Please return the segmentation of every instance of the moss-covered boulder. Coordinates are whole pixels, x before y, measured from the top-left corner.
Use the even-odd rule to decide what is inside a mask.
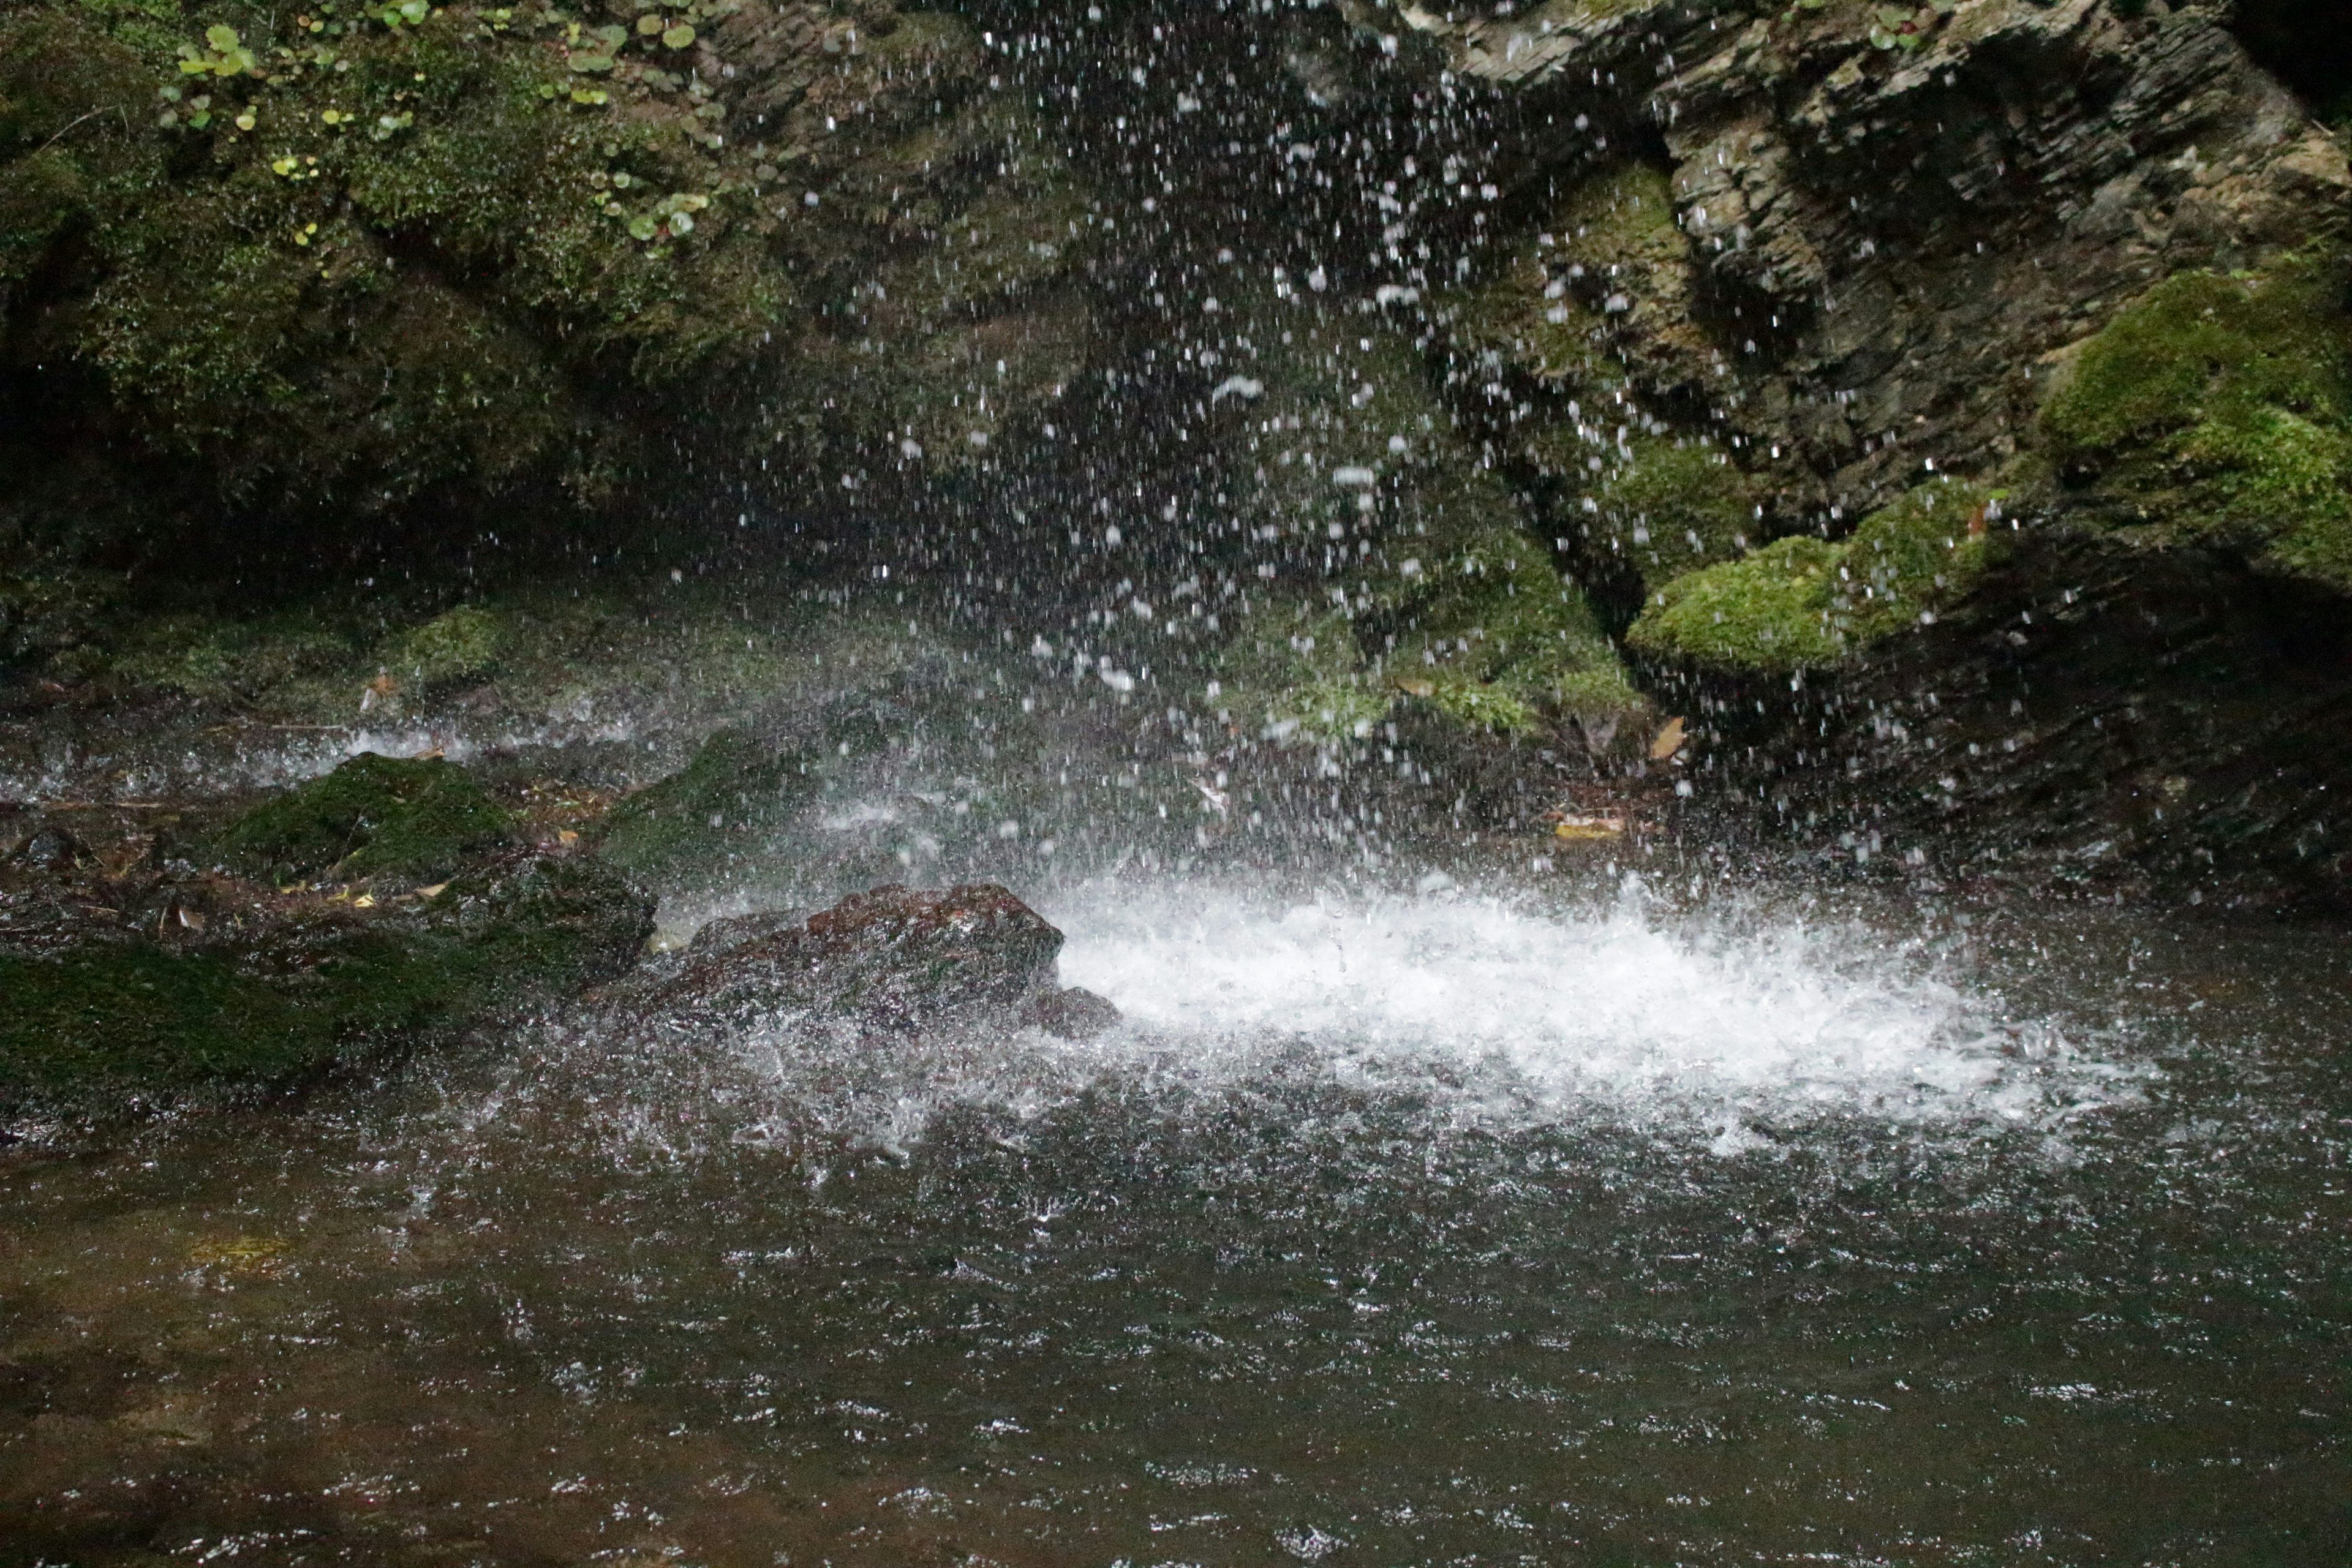
[[[1969,593],[1998,547],[1999,493],[1976,485],[1945,480],[1918,488],[1868,517],[1853,536],[1838,542],[1803,535],[1779,541],[1740,559],[1680,575],[1658,591],[1627,636],[1630,647],[1654,659],[1727,671],[1778,674],[1830,665],[1934,616]]]
[[[331,877],[346,880],[378,877],[426,882],[454,873],[463,860],[503,843],[513,826],[512,815],[494,802],[463,768],[441,759],[394,759],[365,752],[333,770],[255,808],[232,823],[219,834],[215,847],[227,863],[242,870],[289,881]]]
[[[2042,407],[2042,421],[2067,484],[2127,535],[2158,546],[2202,542],[2237,550],[2259,565],[2352,591],[2352,321],[2344,262],[2329,256],[2301,258],[2252,276],[2192,271],[2167,279],[2126,307],[2079,350],[2068,375]]]
[[[0,903],[54,917],[0,923],[0,1113],[50,1110],[104,1112],[215,1092],[268,1089],[369,1061],[623,973],[652,931],[652,902],[618,872],[589,857],[520,851],[477,860],[445,886],[405,897],[284,892],[225,878],[13,866],[0,872]]]

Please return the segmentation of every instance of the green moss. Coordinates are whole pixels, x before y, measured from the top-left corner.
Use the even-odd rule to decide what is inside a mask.
[[[507,629],[499,616],[478,605],[461,605],[407,633],[398,639],[392,653],[391,668],[397,676],[429,686],[483,676],[499,666]]]
[[[1841,609],[1849,633],[1862,642],[1874,641],[1966,596],[1974,588],[1990,559],[1995,537],[1989,528],[2004,493],[1961,482],[1941,481],[1917,488],[1868,517],[1845,544],[1840,589]]]
[[[1843,655],[1846,642],[1832,623],[1830,582],[1843,551],[1823,540],[1799,537],[1779,541],[1742,560],[1702,569],[1672,581],[1660,590],[1627,635],[1628,645],[1642,654],[1735,670],[1784,670],[1829,664]]]
[[[425,880],[452,872],[466,855],[499,842],[510,828],[510,816],[488,798],[461,767],[440,759],[402,760],[365,753],[241,816],[221,833],[217,846],[232,861],[287,879],[332,875],[343,879],[381,876]]]
[[[656,877],[707,864],[744,845],[746,834],[774,829],[813,797],[823,781],[821,749],[768,743],[743,731],[729,729],[713,733],[685,769],[625,799],[600,821],[592,835],[602,856],[639,876]],[[835,746],[847,743],[857,755],[870,750],[879,736],[842,729]]]
[[[2081,350],[2071,375],[2045,404],[2041,420],[2070,477],[2115,495],[2142,538],[2159,546],[2209,540],[2231,546],[2284,570],[2352,589],[2352,330],[2340,261],[2306,256],[2254,277],[2188,272],[2165,280],[2127,306]]]
[[[88,657],[61,661],[78,674],[134,689],[157,689],[223,702],[247,703],[302,683],[327,682],[342,674],[336,695],[347,705],[363,679],[356,668],[361,642],[331,611],[315,606],[236,620],[194,614],[145,615],[108,628],[107,647],[87,650]]]
[[[419,911],[370,925],[320,921],[280,927],[227,951],[168,952],[146,941],[92,943],[52,958],[0,954],[0,1105],[82,1108],[171,1098],[215,1087],[280,1085],[539,997],[568,994],[622,970],[652,931],[652,903],[612,869],[583,857],[478,868],[455,880]]]
[[[73,1092],[135,1088],[160,1094],[215,1079],[278,1080],[295,1076],[330,1055],[334,1042],[329,1020],[298,1006],[218,955],[175,955],[141,943],[88,949],[51,960],[0,956],[0,1105],[47,1100]]]
[[[1728,670],[1782,673],[1832,664],[1929,616],[1970,593],[1988,563],[1993,537],[1984,524],[1998,497],[1981,487],[1946,481],[1921,487],[1869,517],[1850,539],[1836,542],[1808,537],[1784,538],[1741,559],[1683,574],[1658,590],[1628,634],[1628,646],[1647,656]]]
[[[1582,514],[1588,552],[1605,552],[1632,564],[1649,592],[1699,565],[1736,557],[1746,550],[1757,527],[1755,486],[1720,450],[1685,440],[1649,437],[1633,443],[1633,458],[1608,468],[1591,496],[1598,510]],[[1570,455],[1592,449],[1582,442],[1569,442]]]

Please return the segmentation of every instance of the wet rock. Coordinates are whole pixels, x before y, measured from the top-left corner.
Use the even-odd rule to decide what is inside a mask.
[[[804,910],[754,913],[712,920],[697,931],[687,948],[688,955],[706,957],[743,948],[754,942],[795,933],[804,929],[812,912]]]
[[[28,868],[51,871],[68,871],[84,863],[89,858],[87,850],[72,834],[57,826],[46,826],[36,830],[14,849],[12,858]]]
[[[1098,1031],[1117,1019],[1117,1008],[1087,992],[1060,988],[1055,973],[1063,934],[1004,888],[984,883],[929,892],[893,885],[850,896],[830,909],[792,924],[752,917],[730,922],[709,945],[689,949],[690,967],[649,987],[641,1001],[653,1012],[694,1016],[809,1013],[842,1018],[887,1030],[903,1030],[950,1019],[992,1018],[1029,1022],[1070,1037]]]
[[[229,867],[289,881],[330,875],[348,879],[382,876],[423,880],[449,874],[467,857],[505,843],[511,826],[511,815],[494,803],[465,770],[442,759],[393,759],[370,752],[248,812],[221,833],[217,847]]]
[[[1082,987],[1070,987],[1034,995],[1024,1010],[1024,1020],[1060,1038],[1077,1040],[1090,1038],[1108,1031],[1121,1020],[1119,1010],[1107,999]]]
[[[615,868],[587,854],[507,847],[467,851],[440,883],[402,890],[396,879],[331,888],[289,887],[142,856],[116,872],[48,826],[32,837],[58,842],[50,852],[0,859],[0,1112],[121,1110],[217,1091],[277,1086],[390,1055],[614,977],[633,964],[652,928],[653,901]],[[428,774],[436,793],[459,794],[446,776]]]

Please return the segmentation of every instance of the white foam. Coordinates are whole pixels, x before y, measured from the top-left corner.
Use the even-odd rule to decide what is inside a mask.
[[[2002,1020],[1997,999],[1959,986],[1867,933],[1746,918],[1706,925],[1661,919],[1632,884],[1614,907],[1595,914],[1549,914],[1442,889],[1420,894],[1273,905],[1233,890],[1186,887],[1079,889],[1048,909],[1068,934],[1062,975],[1111,998],[1129,1016],[1131,1035],[1190,1053],[1195,1074],[1244,1074],[1272,1048],[1320,1052],[1345,1073],[1442,1068],[1454,1082],[1470,1072],[1538,1115],[1591,1114],[1712,1123],[1718,1153],[1753,1147],[1741,1118],[1854,1114],[1906,1121],[2047,1121],[2128,1093],[2136,1073],[2080,1052],[2049,1025]]]

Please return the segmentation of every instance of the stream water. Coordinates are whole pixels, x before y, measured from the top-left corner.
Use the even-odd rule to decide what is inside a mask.
[[[2344,948],[2323,935],[2167,927],[2112,912],[1954,913],[1749,890],[1664,900],[1623,878],[1411,875],[1373,885],[1099,872],[1027,889],[1070,935],[1064,976],[1113,997],[1128,1023],[1085,1046],[1022,1034],[861,1051],[787,1026],[646,1047],[585,1007],[509,1040],[286,1107],[166,1120],[105,1144],[27,1143],[0,1165],[0,1560],[11,1563],[2338,1563],[2352,1554],[2352,1243]]]

